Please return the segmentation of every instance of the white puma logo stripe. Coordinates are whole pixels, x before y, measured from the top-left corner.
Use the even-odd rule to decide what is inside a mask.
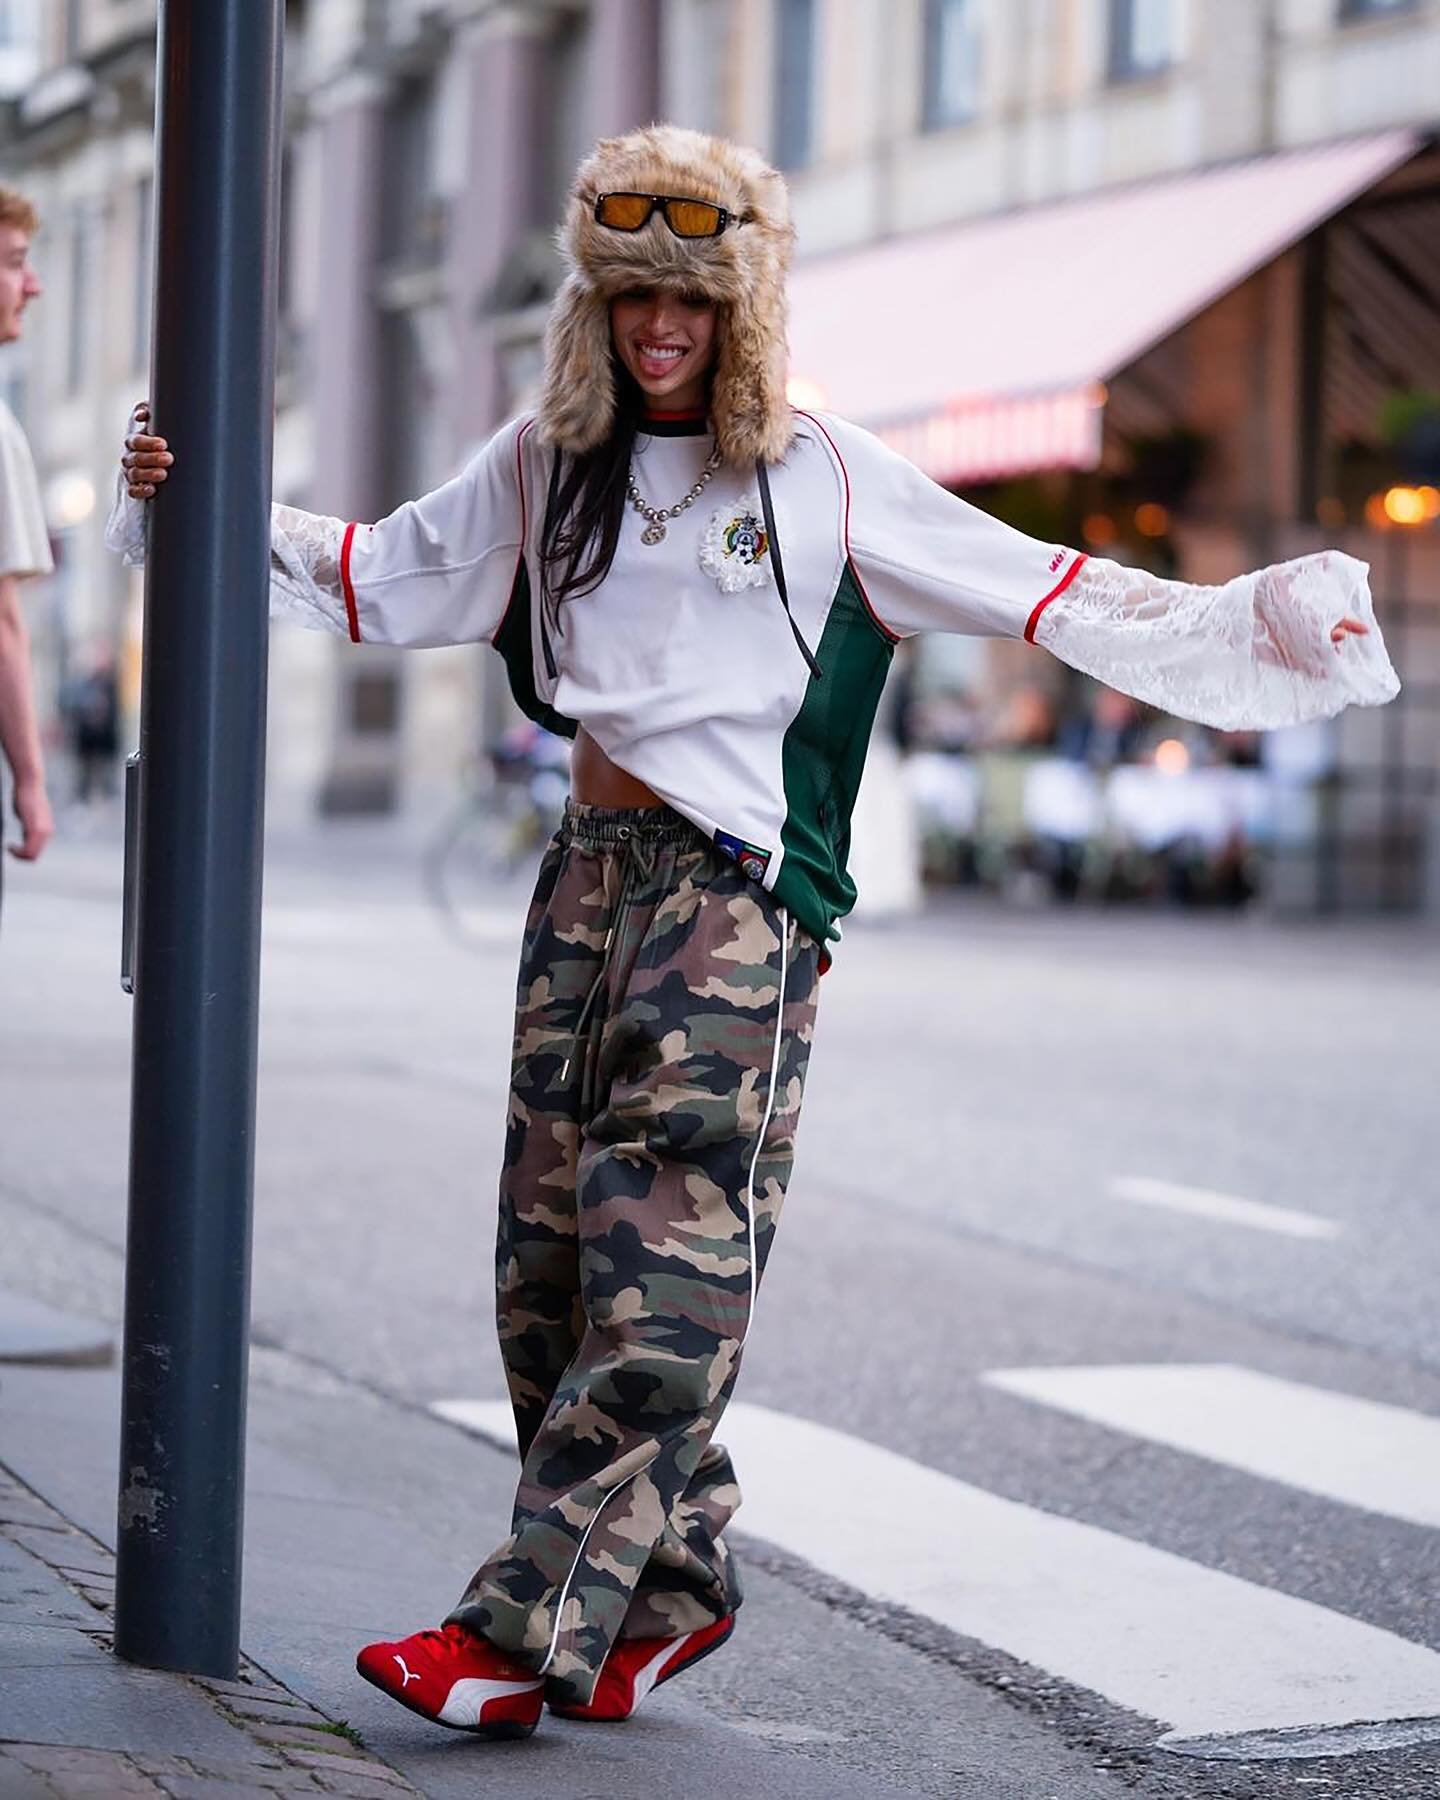
[[[402,1693],[411,1680],[420,1681],[421,1677],[409,1670],[403,1658],[398,1653],[393,1655],[393,1659],[401,1669],[402,1675]]]
[[[459,1679],[451,1687],[445,1703],[436,1716],[444,1723],[465,1728],[476,1728],[484,1722],[484,1711],[489,1701],[539,1693],[544,1688],[540,1678],[518,1681],[472,1677]]]
[[[651,1692],[669,1663],[681,1658],[681,1653],[699,1633],[692,1632],[664,1644],[660,1650],[636,1672],[633,1683],[632,1710]]]

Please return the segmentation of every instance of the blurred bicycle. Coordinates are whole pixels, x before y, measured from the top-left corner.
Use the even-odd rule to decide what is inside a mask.
[[[474,946],[488,940],[487,925],[493,919],[496,894],[532,872],[562,816],[569,785],[569,743],[527,721],[507,731],[476,765],[475,782],[439,830],[423,857],[426,889],[448,929],[463,943]]]

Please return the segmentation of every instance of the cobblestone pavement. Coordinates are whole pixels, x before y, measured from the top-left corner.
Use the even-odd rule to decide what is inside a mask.
[[[0,1800],[263,1800],[270,1796],[334,1795],[349,1800],[393,1800],[418,1792],[406,1779],[362,1747],[349,1727],[305,1703],[247,1659],[237,1681],[199,1679],[128,1668],[111,1655],[114,1559],[108,1548],[77,1528],[0,1465],[0,1667],[4,1667],[5,1720],[50,1741],[27,1742],[0,1736]]]

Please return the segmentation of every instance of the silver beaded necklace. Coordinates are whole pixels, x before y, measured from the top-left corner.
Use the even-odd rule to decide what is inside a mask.
[[[641,542],[648,546],[659,545],[666,537],[666,521],[678,517],[698,499],[720,466],[721,454],[718,446],[712,453],[695,483],[684,497],[671,507],[657,509],[644,500],[635,481],[633,467],[627,486],[627,496],[631,505],[648,522],[641,534]]]

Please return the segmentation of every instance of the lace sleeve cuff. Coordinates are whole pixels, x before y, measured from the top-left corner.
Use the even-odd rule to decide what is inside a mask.
[[[284,618],[302,627],[346,636],[350,634],[339,561],[345,525],[342,521],[277,504],[272,509],[270,609],[272,618]]]
[[[350,632],[339,562],[345,522],[277,504],[272,506],[269,605],[272,618],[282,618],[305,628],[347,636]],[[146,502],[130,497],[121,471],[105,532],[105,546],[132,567],[144,566],[146,558]]]
[[[144,564],[146,547],[145,502],[132,498],[128,492],[123,469],[117,471],[114,501],[106,523],[104,541],[107,549],[120,556],[127,566],[138,567]]]
[[[1379,705],[1393,698],[1400,686],[1375,618],[1365,564],[1339,552],[1327,551],[1250,573],[1214,588],[1174,581],[1092,558],[1036,622],[1035,640],[1074,667],[1150,705],[1219,729],[1268,729],[1332,717],[1351,704]],[[1346,615],[1364,622],[1369,634],[1331,642],[1330,631]]]

